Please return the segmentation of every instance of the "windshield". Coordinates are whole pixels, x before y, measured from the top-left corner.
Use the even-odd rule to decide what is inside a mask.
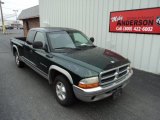
[[[62,31],[57,31],[59,32],[54,32],[48,33],[48,35],[51,45],[52,49],[67,49],[67,48],[71,49],[78,48],[89,47],[94,46],[92,42],[82,33],[78,31],[68,31],[70,32]]]

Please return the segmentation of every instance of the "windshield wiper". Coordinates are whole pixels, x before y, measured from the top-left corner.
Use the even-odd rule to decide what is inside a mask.
[[[53,48],[56,49],[77,49],[77,48],[65,47],[61,47],[57,48]]]
[[[82,44],[78,46],[76,47],[96,47],[93,45],[86,44]]]

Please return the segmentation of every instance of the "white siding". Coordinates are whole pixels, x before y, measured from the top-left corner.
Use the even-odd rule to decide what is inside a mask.
[[[40,0],[39,4],[40,4],[40,26],[68,27],[77,29],[82,31],[89,36],[93,36],[96,39],[95,44],[98,46],[105,48],[110,49],[117,52],[130,59],[133,67],[143,70],[159,74],[160,72],[160,35],[151,35],[120,33],[109,33],[109,16],[111,11],[126,10],[143,8],[158,7],[160,6],[160,0],[115,0],[117,1],[111,0]]]

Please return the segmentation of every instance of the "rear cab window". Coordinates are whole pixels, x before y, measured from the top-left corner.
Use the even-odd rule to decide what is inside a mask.
[[[35,37],[34,42],[39,41],[43,43],[43,47],[44,47],[46,43],[45,39],[45,35],[43,33],[39,32],[37,32]]]
[[[36,32],[37,31],[31,30],[28,32],[27,38],[27,42],[31,44],[33,43]]]

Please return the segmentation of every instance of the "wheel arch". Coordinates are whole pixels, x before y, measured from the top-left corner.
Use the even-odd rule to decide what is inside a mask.
[[[68,71],[56,65],[51,65],[49,69],[49,75],[48,73],[49,77],[48,75],[49,80],[49,84],[52,84],[54,80],[54,79],[58,74],[62,74],[63,75],[68,79],[71,84],[73,84],[73,80],[72,77]]]
[[[18,47],[15,45],[13,45],[13,54],[14,56],[16,51],[17,52],[19,56],[19,54]]]

